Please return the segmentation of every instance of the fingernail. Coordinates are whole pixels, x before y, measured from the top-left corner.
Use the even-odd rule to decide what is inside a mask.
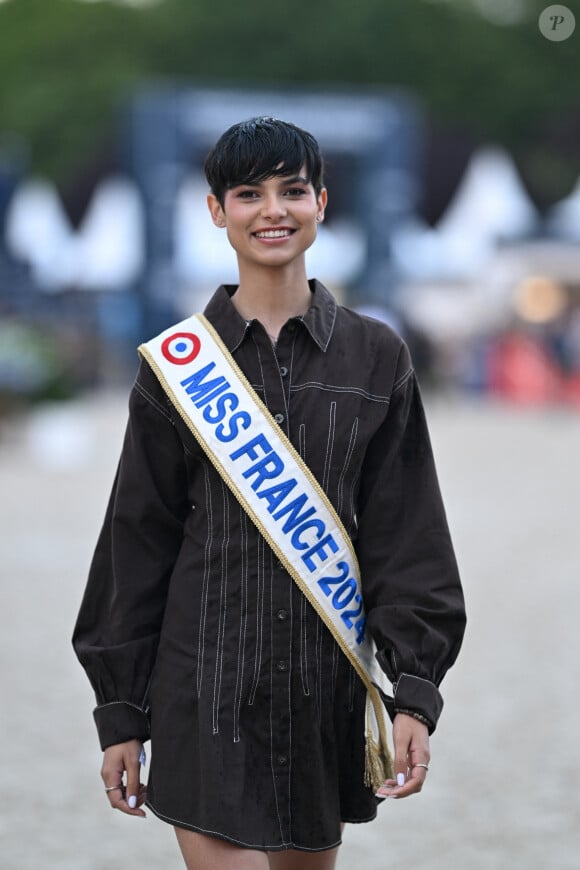
[[[137,802],[137,798],[135,795],[131,795],[130,797],[129,795],[128,801],[127,801],[130,808],[133,809],[136,807]]]
[[[397,786],[401,786],[405,784],[405,775],[402,773],[398,773],[397,776]]]

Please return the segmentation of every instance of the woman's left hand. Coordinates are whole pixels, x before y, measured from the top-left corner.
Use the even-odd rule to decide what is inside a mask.
[[[376,793],[378,797],[393,798],[403,798],[420,792],[426,779],[430,757],[428,729],[426,725],[413,717],[399,712],[394,718],[393,727],[393,735],[395,779],[386,780]]]

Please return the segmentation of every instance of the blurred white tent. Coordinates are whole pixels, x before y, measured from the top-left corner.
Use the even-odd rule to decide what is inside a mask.
[[[16,258],[28,263],[39,286],[46,291],[58,291],[74,282],[76,269],[72,230],[55,187],[46,180],[31,180],[19,187],[12,198],[7,215],[5,237],[8,250]]]
[[[573,191],[566,197],[551,208],[548,214],[547,224],[547,228],[549,232],[561,239],[576,242],[580,242],[580,178],[579,178]]]
[[[126,289],[138,276],[143,268],[145,257],[144,218],[142,202],[135,184],[120,176],[116,176],[103,181],[94,193],[75,240],[76,256],[78,272],[77,286],[89,290],[113,290]]]
[[[237,264],[235,255],[227,240],[225,231],[217,228],[213,224],[206,204],[207,184],[200,176],[191,176],[184,182],[178,194],[176,203],[174,231],[175,245],[175,266],[178,277],[188,287],[212,290],[219,283],[235,283],[237,279]]]
[[[511,156],[503,149],[493,146],[486,146],[476,151],[470,161],[459,186],[449,206],[438,224],[438,229],[445,234],[459,234],[466,231],[492,240],[509,240],[523,237],[531,233],[536,226],[538,218],[537,212],[523,185]]]
[[[475,153],[449,206],[434,229],[416,217],[395,230],[392,241],[394,262],[404,278],[415,280],[465,280],[475,277],[490,259],[498,242],[525,237],[535,229],[538,219],[537,212],[522,184],[511,157],[504,150],[494,147],[485,147]]]
[[[415,217],[407,220],[394,231],[391,241],[391,248],[395,267],[404,279],[415,281],[444,280],[453,281],[471,278],[487,263],[493,251],[494,245],[491,239],[466,227],[461,233],[451,232],[442,233],[438,228],[432,228],[420,218]]]

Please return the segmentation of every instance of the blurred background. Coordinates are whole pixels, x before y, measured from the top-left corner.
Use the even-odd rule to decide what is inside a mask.
[[[194,0],[0,0],[0,613],[0,664],[5,708],[0,721],[0,866],[8,868],[86,868],[179,866],[170,830],[156,821],[144,828],[108,811],[98,776],[99,754],[90,719],[91,692],[71,653],[69,639],[120,447],[138,343],[204,305],[218,283],[236,281],[235,259],[223,235],[208,221],[202,165],[207,150],[229,124],[260,113],[297,122],[318,137],[326,158],[329,208],[307,266],[344,304],[393,324],[409,343],[424,389],[442,484],[465,584],[471,624],[462,658],[444,684],[448,707],[435,737],[433,781],[420,799],[382,808],[380,822],[347,831],[340,867],[372,868],[412,861],[428,868],[577,868],[580,849],[580,816],[574,784],[580,772],[577,746],[580,645],[576,628],[580,550],[578,524],[580,400],[580,2],[552,9],[537,0],[295,0],[294,4]],[[574,14],[578,27],[564,37]]]

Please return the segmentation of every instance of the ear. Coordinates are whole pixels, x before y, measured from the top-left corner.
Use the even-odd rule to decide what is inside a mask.
[[[316,218],[317,222],[322,222],[324,218],[324,214],[328,199],[327,189],[323,187],[320,192],[317,198],[317,214]]]
[[[224,211],[217,197],[213,194],[208,194],[207,199],[207,203],[214,225],[221,228],[225,227],[226,223]]]

